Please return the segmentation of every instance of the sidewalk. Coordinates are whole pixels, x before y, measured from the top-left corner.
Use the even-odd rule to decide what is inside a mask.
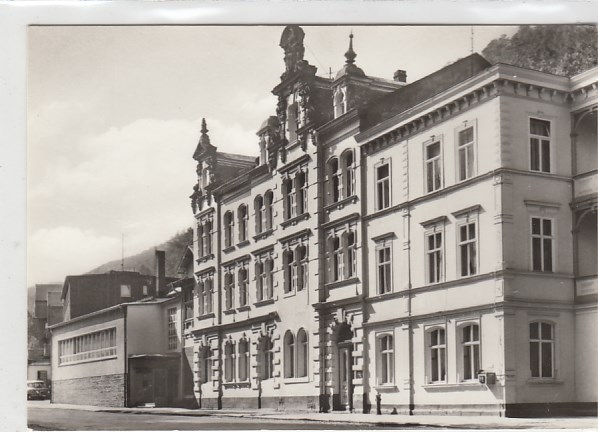
[[[430,427],[437,428],[458,428],[511,429],[587,429],[598,430],[598,419],[594,417],[542,418],[509,418],[489,416],[449,416],[427,415],[412,416],[383,414],[384,415],[349,413],[313,413],[301,412],[287,413],[266,409],[262,409],[258,411],[242,410],[217,410],[173,408],[146,408],[142,407],[134,408],[104,407],[60,404],[42,404],[35,407],[50,409],[70,409],[100,412],[139,414],[192,416],[199,417],[212,416],[242,418],[261,418],[273,420],[310,421],[317,422],[362,424],[372,426]]]

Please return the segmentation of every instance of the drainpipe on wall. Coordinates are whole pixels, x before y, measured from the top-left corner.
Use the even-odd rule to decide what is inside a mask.
[[[220,197],[214,196],[214,200],[216,207],[217,244],[217,274],[218,282],[217,291],[218,293],[217,324],[222,324],[222,282],[221,278],[222,274],[221,264],[222,254],[222,239],[221,212]],[[217,336],[218,352],[218,387],[217,408],[222,410],[222,398],[223,394],[222,377],[222,332],[219,328]]]
[[[411,239],[410,210],[408,206],[404,211],[406,214],[407,234],[407,266],[408,288],[407,306],[408,318],[408,341],[409,363],[409,415],[414,415],[414,396],[415,392],[414,385],[414,370],[413,334],[412,311],[412,296],[411,265]]]
[[[124,370],[125,374],[124,397],[124,406],[128,408],[129,397],[128,399],[129,382],[130,378],[128,368],[127,338],[127,309],[126,305],[120,305],[123,310],[123,325],[124,331],[123,329],[124,351]]]
[[[360,173],[361,218],[360,216],[361,228],[362,266],[362,294],[361,298],[362,318],[362,329],[368,321],[369,323],[369,315],[366,300],[369,296],[369,274],[368,270],[369,262],[368,258],[369,250],[368,246],[367,225],[364,221],[364,217],[367,213],[367,179],[366,165],[365,161],[367,156],[365,150],[361,147],[359,163]],[[362,375],[362,385],[363,389],[362,402],[362,413],[369,413],[371,406],[369,399],[369,384],[368,377],[370,353],[368,339],[364,328],[363,336]]]

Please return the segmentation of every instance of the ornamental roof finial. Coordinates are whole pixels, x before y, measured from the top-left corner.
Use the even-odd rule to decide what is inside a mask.
[[[205,148],[211,145],[210,143],[210,139],[208,135],[208,131],[206,122],[205,118],[202,118],[201,129],[201,135],[199,143],[200,142],[201,146]]]
[[[350,40],[349,48],[347,52],[345,53],[346,61],[347,64],[353,64],[355,63],[355,59],[357,55],[353,49],[353,36],[352,30],[349,36]]]

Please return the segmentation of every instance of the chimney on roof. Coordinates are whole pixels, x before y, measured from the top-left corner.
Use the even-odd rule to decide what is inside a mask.
[[[395,81],[403,83],[406,83],[407,77],[406,71],[400,69],[395,72],[393,77]]]
[[[155,265],[156,287],[156,293],[158,297],[165,296],[166,294],[166,286],[165,263],[165,251],[155,250]]]

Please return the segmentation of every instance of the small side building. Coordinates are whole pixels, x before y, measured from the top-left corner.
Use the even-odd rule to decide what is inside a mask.
[[[52,403],[124,407],[145,405],[166,406],[180,405],[183,398],[182,371],[183,347],[181,341],[183,314],[181,296],[177,294],[169,298],[149,299],[117,305],[74,318],[50,327],[52,334],[52,370],[53,380]]]

